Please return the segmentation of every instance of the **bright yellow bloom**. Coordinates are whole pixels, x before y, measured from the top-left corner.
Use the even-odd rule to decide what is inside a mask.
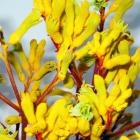
[[[8,116],[7,118],[6,116],[5,122],[9,125],[11,125],[21,123],[21,116]]]
[[[25,33],[33,26],[36,25],[42,21],[40,21],[41,15],[41,14],[39,10],[35,9],[32,10],[32,11],[25,19],[22,23],[13,34],[12,33],[8,42],[10,44],[15,44],[20,41],[20,40]]]
[[[22,109],[27,119],[29,124],[35,124],[36,123],[36,119],[34,110],[34,106],[29,94],[30,93],[21,93],[22,97],[21,104]]]

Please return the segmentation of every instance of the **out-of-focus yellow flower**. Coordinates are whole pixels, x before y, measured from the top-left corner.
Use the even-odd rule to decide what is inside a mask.
[[[74,29],[74,36],[76,36],[80,34],[82,32],[85,22],[89,15],[89,2],[85,1],[84,1],[81,6],[81,8],[77,3],[75,6],[75,11],[77,11],[75,19],[75,23],[74,26],[75,24]]]
[[[58,76],[60,80],[64,80],[65,77],[67,73],[68,68],[73,59],[73,55],[72,52],[67,52],[64,56],[62,60],[63,61],[58,62]]]
[[[9,61],[13,66],[18,76],[19,80],[23,82],[24,84],[26,79],[25,76],[25,75],[20,64],[20,61],[19,63],[16,56],[13,52],[9,52],[9,58],[8,56]]]
[[[89,136],[90,134],[90,124],[88,120],[81,118],[79,118],[78,121],[78,127],[79,133],[83,136]]]
[[[132,92],[131,88],[129,88],[130,81],[128,75],[123,75],[125,76],[121,78],[118,84],[116,84],[112,87],[110,91],[107,91],[107,87],[106,87],[104,79],[100,76],[99,75],[95,75],[94,78],[95,88],[97,91],[97,93],[95,94],[92,88],[86,84],[83,84],[81,88],[79,97],[78,97],[80,102],[85,102],[91,104],[91,106],[95,106],[98,112],[103,118],[106,123],[107,119],[107,113],[110,108],[117,112],[119,112],[127,107],[128,103],[127,104],[127,99],[131,98]],[[103,102],[104,101],[106,102]]]
[[[84,29],[84,30],[80,35],[75,38],[72,44],[73,48],[76,47],[78,47],[82,45],[84,41],[87,41],[85,40],[89,38],[89,36],[90,36],[95,32],[98,26],[100,21],[100,17],[99,16],[96,12],[92,12],[91,14],[90,12],[90,15],[87,20],[84,26],[85,26]]]
[[[47,73],[52,71],[56,69],[56,63],[53,61],[48,61],[42,66],[41,67],[38,71],[35,71],[37,72],[33,75],[32,79],[33,81],[37,81],[43,78]]]
[[[25,132],[30,136],[34,136],[32,135],[43,132],[47,125],[45,120],[45,116],[47,112],[47,104],[45,103],[40,103],[37,107],[37,109],[35,115],[36,119],[36,123],[32,124],[31,124],[25,128]]]
[[[21,116],[8,116],[7,118],[6,116],[5,122],[9,125],[11,125],[21,123]]]
[[[38,46],[36,50],[36,54],[34,66],[33,69],[34,67],[34,71],[38,70],[40,67],[41,61],[45,51],[44,48],[46,44],[46,41],[45,40],[41,40],[38,45]]]
[[[29,94],[30,93],[21,93],[22,97],[21,104],[22,109],[27,119],[29,124],[35,124],[36,123],[36,119],[34,110],[34,106]]]
[[[117,66],[121,66],[129,63],[131,59],[132,58],[128,55],[117,55],[117,56],[112,58],[112,59],[109,60],[104,63],[104,67],[108,69],[111,69]]]
[[[134,3],[134,0],[127,0],[123,1],[119,0],[115,0],[111,5],[109,8],[108,12],[106,14],[106,18],[110,13],[115,12],[115,14],[112,20],[110,25],[113,26],[114,23],[112,22],[119,21],[120,21],[127,10],[131,8]]]
[[[98,118],[94,123],[92,127],[91,135],[90,139],[91,137],[91,140],[100,140],[100,136],[101,136],[105,129],[105,125],[102,124],[102,122],[101,118]]]
[[[121,136],[120,140],[131,140],[129,138],[125,136]]]
[[[8,42],[10,44],[15,44],[20,41],[20,40],[25,33],[33,26],[36,25],[41,22],[40,17],[41,19],[41,14],[39,10],[35,9],[32,10],[32,11],[25,19],[22,23],[13,34],[12,33]]]
[[[51,14],[52,8],[51,4],[51,0],[34,0],[34,6],[35,8],[40,10],[41,14],[46,17]]]
[[[66,1],[67,0],[62,0],[59,2],[56,0],[52,0],[52,11],[51,15],[53,18],[58,20],[59,21],[61,16],[62,16],[63,13],[65,9]]]

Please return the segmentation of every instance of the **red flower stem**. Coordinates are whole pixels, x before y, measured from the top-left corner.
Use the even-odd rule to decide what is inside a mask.
[[[36,106],[41,103],[44,99],[53,89],[58,82],[59,79],[58,78],[57,73],[53,80],[48,87],[41,95],[42,96],[38,97],[37,101],[35,103]]]
[[[140,121],[139,121],[132,123],[123,128],[122,128],[111,134],[109,135],[112,137],[118,136],[124,133],[125,132],[140,126]]]
[[[71,64],[69,67],[69,69],[71,73],[71,74],[74,78],[76,82],[77,86],[77,91],[81,88],[82,82],[82,80],[79,75],[75,66],[73,65],[75,64]]]
[[[20,112],[20,108],[13,103],[6,97],[0,92],[0,99],[14,109],[18,112]]]
[[[105,13],[105,7],[101,7],[100,12],[100,21],[101,19],[99,29],[100,32],[103,31],[104,27],[105,19],[104,17]]]
[[[4,60],[5,63],[7,72],[12,86],[14,92],[16,97],[19,104],[20,106],[21,100],[20,95],[18,90],[16,84],[12,71],[9,61],[8,62],[7,50],[5,50],[4,54],[5,52],[4,58],[5,56],[5,62]]]
[[[21,115],[22,115],[22,134],[21,138],[22,136],[21,140],[26,140],[26,134],[24,130],[27,125],[26,119],[23,113],[23,111]]]
[[[112,116],[113,118],[112,114],[114,110],[113,109],[109,109],[107,113],[107,117],[106,130],[109,130],[111,126],[112,120]]]
[[[36,133],[36,139],[39,140],[43,140],[42,135],[42,133],[38,133],[37,135]]]

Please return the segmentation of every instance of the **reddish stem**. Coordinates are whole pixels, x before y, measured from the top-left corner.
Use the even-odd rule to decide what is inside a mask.
[[[124,133],[125,132],[135,128],[139,126],[140,126],[140,121],[139,121],[132,123],[125,127],[120,129],[115,132],[109,135],[112,137],[118,136]]]
[[[38,133],[37,135],[36,133],[36,139],[39,140],[43,140],[42,135],[42,133]]]
[[[8,61],[8,60],[6,55],[6,62],[5,60],[6,68],[7,72],[11,83],[13,89],[16,97],[18,101],[18,102],[20,106],[21,100],[20,95],[16,85],[16,83],[14,79],[14,78],[11,67]]]
[[[97,74],[103,77],[104,78],[105,78],[107,74],[107,70],[103,67],[104,57],[100,57],[100,58],[96,56],[95,55],[96,60],[95,65],[93,71],[93,75],[92,84],[94,87],[94,75]]]
[[[107,113],[107,117],[106,130],[109,130],[111,126],[112,122],[112,118],[113,116],[112,115],[114,111],[113,109],[109,109]]]
[[[104,17],[105,13],[105,7],[101,7],[100,12],[100,17],[101,23],[100,21],[100,26],[99,30],[100,32],[103,31],[104,27],[105,19]]]
[[[77,86],[77,91],[81,88],[82,82],[82,80],[77,71],[76,66],[75,68],[74,64],[71,64],[69,68],[70,71],[72,76],[73,76],[76,82]]]
[[[20,112],[20,108],[18,107],[13,103],[6,97],[0,92],[0,99],[14,109],[18,112]]]
[[[58,76],[56,75],[51,83],[46,90],[42,93],[40,97],[39,96],[35,104],[36,105],[40,104],[49,93],[51,92],[58,81]]]

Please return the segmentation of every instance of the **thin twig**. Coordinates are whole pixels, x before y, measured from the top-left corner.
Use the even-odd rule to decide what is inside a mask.
[[[125,132],[140,126],[140,121],[139,121],[132,123],[123,128],[122,128],[111,134],[109,135],[112,137],[118,136],[124,133]]]
[[[40,97],[38,97],[37,102],[36,100],[35,105],[37,105],[43,101],[46,96],[50,93],[58,82],[58,78],[57,73],[53,80],[49,85],[47,89],[42,93]]]
[[[20,112],[20,108],[13,103],[6,97],[0,92],[0,99],[14,109],[18,112]]]
[[[77,92],[81,87],[82,83],[82,79],[79,75],[76,68],[74,63],[72,63],[69,67],[69,69],[71,73],[71,74],[75,80],[77,85]]]
[[[11,83],[13,89],[16,97],[19,104],[20,106],[21,100],[20,95],[18,90],[16,84],[13,74],[10,64],[8,60],[7,51],[7,46],[4,46],[4,61],[5,59],[4,63],[5,62],[7,72]]]

